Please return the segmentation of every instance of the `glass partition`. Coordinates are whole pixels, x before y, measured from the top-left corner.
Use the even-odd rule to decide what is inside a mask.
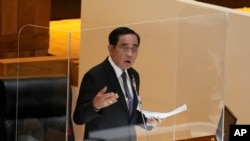
[[[77,75],[72,73],[79,73],[74,70],[72,64],[78,60],[78,54],[72,50],[80,47],[79,32],[74,32],[63,29],[54,29],[33,25],[25,25],[20,29],[18,37],[18,44],[16,70],[14,70],[13,76],[16,82],[16,96],[17,100],[16,107],[16,113],[15,136],[15,140],[22,141],[30,140],[45,141],[65,140],[73,141],[74,139],[73,124],[71,118],[72,91],[71,88],[73,81]]]
[[[140,89],[139,93],[142,103],[141,110],[163,113],[176,112],[175,109],[184,106],[184,110],[166,118],[160,126],[156,127],[149,131],[146,131],[140,127],[135,127],[138,141],[142,141],[155,140],[159,141],[182,140],[197,138],[208,137],[215,139],[217,135],[221,141],[221,136],[223,132],[223,124],[219,124],[219,120],[224,117],[221,114],[224,105],[225,73],[226,36],[227,32],[227,15],[224,13],[213,13],[209,14],[172,19],[165,19],[157,21],[152,21],[140,23],[135,23],[105,27],[100,27],[92,29],[84,29],[81,34],[82,35],[81,62],[79,70],[82,75],[95,65],[103,61],[108,55],[107,44],[108,46],[108,35],[113,29],[119,26],[127,26],[139,33],[141,37],[141,41],[138,54],[137,59],[133,67],[140,73]],[[94,136],[99,136],[103,137],[109,133],[115,134],[117,138],[124,136],[124,132],[121,132],[116,128],[108,131],[101,131],[98,133],[93,133]],[[222,129],[222,131],[217,132],[218,129]]]
[[[187,130],[188,134],[183,138],[192,138],[213,135],[221,138],[223,130],[220,134],[217,129],[222,129],[219,124],[220,118],[224,118],[221,114],[224,107],[225,81],[226,72],[225,71],[226,44],[227,24],[227,18],[225,13],[220,14],[213,14],[196,17],[187,18],[179,21],[179,28],[177,62],[176,92],[176,104],[180,105],[184,103],[188,105],[188,110],[183,113],[184,118],[179,116],[175,116],[175,125],[182,125],[183,129]]]

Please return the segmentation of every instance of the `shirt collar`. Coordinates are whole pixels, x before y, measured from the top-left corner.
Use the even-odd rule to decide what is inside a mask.
[[[108,60],[113,68],[116,74],[117,78],[118,78],[122,75],[123,71],[123,70],[120,69],[114,62],[110,56],[109,55]],[[127,73],[127,70],[124,71]]]

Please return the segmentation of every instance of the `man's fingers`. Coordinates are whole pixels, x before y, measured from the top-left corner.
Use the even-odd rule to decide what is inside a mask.
[[[101,90],[101,94],[102,92],[103,94],[107,91],[107,87],[106,86]]]
[[[115,95],[111,97],[112,98],[107,99],[109,103],[109,104],[113,104],[113,103],[117,102],[117,98],[118,98],[117,94],[113,94]]]
[[[105,97],[105,102],[104,100],[105,107],[109,106],[117,102],[118,94],[116,93],[107,93],[102,97]]]
[[[112,92],[106,93],[107,92],[107,88],[106,86],[100,90],[94,100],[94,104],[96,107],[100,107],[103,108],[113,104],[116,102],[117,102],[117,98],[119,97],[117,93]]]
[[[161,125],[161,123],[163,119],[159,118],[152,117],[148,119],[148,123],[152,126],[158,126],[160,123]]]
[[[107,91],[107,87],[106,86],[97,93],[100,95],[106,94],[104,93]]]

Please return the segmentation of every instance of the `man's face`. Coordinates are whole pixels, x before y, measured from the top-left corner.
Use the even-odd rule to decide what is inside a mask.
[[[138,47],[139,47],[138,43],[137,36],[133,34],[125,34],[127,35],[123,35],[119,36],[119,38],[118,42],[116,46],[109,45],[109,52],[112,59],[117,66],[123,70],[130,68],[134,63],[137,57],[138,51]]]

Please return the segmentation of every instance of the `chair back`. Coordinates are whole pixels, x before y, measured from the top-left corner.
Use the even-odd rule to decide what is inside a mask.
[[[71,116],[71,99],[72,95],[71,91],[71,87],[68,86],[67,78],[63,76],[64,77],[47,77],[17,78],[19,79],[13,78],[0,79],[0,141],[14,141],[17,139],[19,141],[30,139],[30,140],[35,139],[41,141],[66,141],[64,140],[73,141],[74,139],[73,128],[72,123]]]

